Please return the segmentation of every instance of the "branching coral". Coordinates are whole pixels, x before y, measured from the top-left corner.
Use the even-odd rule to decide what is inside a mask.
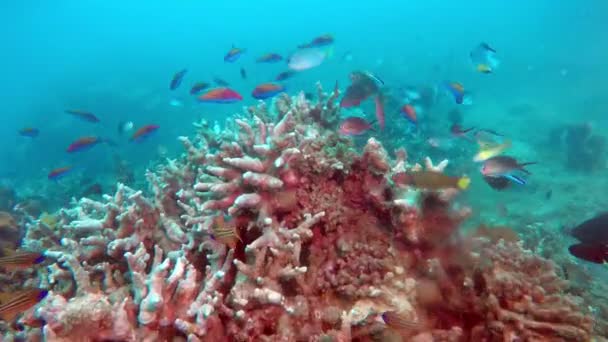
[[[467,336],[486,338],[513,336],[534,337],[546,332],[561,338],[586,336],[589,320],[573,311],[569,297],[560,297],[558,282],[546,261],[528,255],[515,245],[502,245],[497,248],[482,244],[472,249],[459,245],[457,227],[468,211],[453,210],[451,202],[457,192],[423,193],[415,189],[398,189],[391,181],[392,174],[410,169],[405,150],[398,151],[393,162],[378,140],[371,138],[359,154],[348,141],[335,133],[338,91],[326,96],[319,87],[319,102],[313,105],[302,94],[294,98],[279,96],[271,109],[264,104],[248,108],[245,116],[237,117],[222,131],[201,129],[195,138],[180,137],[187,154],[146,175],[152,191],[149,195],[120,184],[115,194],[96,201],[85,198],[60,211],[54,230],[37,220],[30,221],[23,247],[44,252],[51,264],[37,271],[38,285],[52,290],[47,299],[20,320],[27,328],[21,332],[8,331],[3,335],[28,339],[69,340],[77,336],[83,340],[158,341],[186,338],[190,341],[335,341],[368,340],[388,330],[374,318],[386,310],[400,311],[421,328],[403,335],[461,340]],[[448,162],[435,165],[427,159],[425,167],[441,172]],[[217,236],[218,229],[234,238],[230,244]],[[544,281],[531,283],[519,278],[536,275]],[[562,304],[558,322],[551,307]],[[216,226],[226,218],[225,228]]]

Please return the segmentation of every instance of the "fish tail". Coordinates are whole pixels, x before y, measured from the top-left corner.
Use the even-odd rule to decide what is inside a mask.
[[[471,181],[469,177],[464,176],[459,179],[457,183],[458,188],[459,188],[462,190],[466,190],[469,186]]]

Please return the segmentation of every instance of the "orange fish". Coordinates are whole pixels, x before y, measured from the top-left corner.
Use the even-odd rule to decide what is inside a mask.
[[[449,188],[453,188],[463,190],[467,189],[470,183],[470,179],[466,176],[460,177],[452,177],[436,171],[425,170],[423,171],[412,171],[395,173],[392,177],[394,183],[401,186],[407,185],[413,187],[430,190],[440,190]]]
[[[5,256],[0,258],[0,267],[10,272],[11,271],[29,268],[35,265],[43,262],[45,258],[42,254],[34,252],[22,251],[12,252],[14,251],[5,250]]]
[[[33,288],[27,290],[8,293],[0,293],[0,319],[7,321],[11,321],[18,315],[26,311],[37,304],[48,295],[48,291],[44,289]]]
[[[213,222],[211,238],[227,246],[231,249],[235,249],[238,241],[242,241],[238,234],[236,226],[226,223],[225,220],[224,215],[220,214],[214,218],[214,222]]]

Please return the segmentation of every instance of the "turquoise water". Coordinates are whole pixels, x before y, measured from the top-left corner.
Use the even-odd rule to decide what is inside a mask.
[[[576,224],[607,208],[606,148],[592,158],[596,162],[578,169],[567,163],[568,155],[579,154],[549,138],[552,131],[564,125],[590,125],[593,134],[608,139],[608,102],[606,82],[608,78],[608,2],[600,0],[576,1],[379,1],[192,1],[23,1],[0,4],[0,23],[2,124],[0,128],[0,185],[14,189],[20,199],[37,196],[47,199],[49,211],[81,194],[86,186],[96,182],[109,189],[118,181],[117,160],[128,166],[136,184],[142,184],[144,170],[183,152],[177,136],[193,134],[192,122],[203,119],[222,125],[229,116],[256,102],[250,95],[255,85],[272,79],[287,68],[285,63],[259,64],[254,61],[264,53],[275,52],[287,57],[297,46],[327,32],[336,37],[331,57],[318,67],[301,73],[285,82],[290,96],[302,91],[314,93],[317,80],[329,90],[337,80],[342,90],[348,85],[350,71],[367,70],[382,78],[387,88],[395,90],[408,86],[437,88],[445,80],[461,82],[474,98],[471,106],[456,106],[444,92],[436,89],[438,98],[431,108],[420,113],[420,131],[413,131],[395,106],[387,109],[388,132],[379,139],[390,148],[405,146],[417,160],[429,154],[434,160],[451,159],[449,173],[470,175],[472,186],[461,201],[474,209],[474,215],[465,225],[471,229],[482,223],[512,226],[529,235],[534,223],[542,222],[547,229],[533,234],[555,234],[557,240],[564,240],[562,229]],[[509,153],[524,161],[536,161],[528,184],[502,192],[493,191],[481,179],[477,166],[471,160],[477,146],[450,137],[448,113],[456,108],[461,113],[464,126],[492,128],[505,134],[514,143]],[[226,80],[246,98],[241,102],[225,105],[200,104],[187,92],[196,81],[211,82],[215,76]],[[475,72],[469,60],[469,52],[482,41],[495,48],[502,64],[490,75]],[[131,120],[136,127],[154,123],[161,127],[156,134],[138,145],[117,134],[118,123]],[[92,134],[116,141],[116,145],[102,144],[82,153],[68,154],[64,151],[75,138]],[[65,109],[83,109],[94,113],[102,120],[98,125],[84,122],[64,113]],[[72,164],[76,170],[58,183],[46,179],[50,169]],[[248,50],[236,63],[225,63],[222,58],[233,45]],[[182,85],[175,91],[168,90],[172,74],[184,68],[189,69]],[[17,135],[19,129],[28,126],[39,128],[41,135],[33,139]],[[583,263],[599,279],[606,276],[605,267]],[[447,142],[439,149],[428,145],[428,138]],[[372,119],[372,104],[362,106]],[[238,74],[242,67],[248,72],[245,80]],[[180,106],[171,105],[172,99],[181,102]],[[363,143],[369,135],[355,141]]]

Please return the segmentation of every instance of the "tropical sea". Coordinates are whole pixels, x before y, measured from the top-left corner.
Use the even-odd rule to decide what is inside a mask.
[[[480,225],[513,227],[529,247],[547,239],[556,240],[564,253],[556,261],[566,258],[593,276],[591,282],[600,283],[608,280],[606,267],[567,255],[568,229],[606,210],[608,206],[608,98],[605,91],[608,78],[608,2],[602,0],[426,1],[271,1],[134,0],[46,1],[25,0],[0,4],[0,20],[2,124],[0,128],[0,186],[13,192],[13,205],[34,198],[42,201],[40,212],[52,212],[78,198],[93,184],[98,184],[104,193],[112,193],[116,183],[128,181],[133,188],[145,188],[145,171],[180,155],[184,150],[177,138],[194,134],[193,122],[207,121],[210,126],[224,127],[234,114],[258,102],[250,94],[257,85],[271,81],[288,68],[285,60],[275,64],[255,62],[262,55],[273,51],[286,59],[298,50],[297,46],[325,34],[334,38],[322,63],[282,82],[287,94],[309,93],[315,96],[317,81],[330,91],[336,82],[342,91],[349,85],[352,71],[364,70],[380,78],[391,104],[386,109],[387,131],[376,128],[351,139],[361,148],[370,136],[393,148],[404,147],[416,162],[429,155],[434,161],[451,160],[446,173],[470,176],[472,184],[459,200],[459,205],[472,207],[473,214],[464,224],[464,230],[473,230]],[[457,122],[463,128],[484,129],[498,133],[500,142],[510,141],[508,154],[529,163],[526,184],[510,184],[508,189],[498,191],[487,184],[472,159],[479,148],[476,138],[463,139],[450,133],[450,127]],[[210,82],[219,77],[244,96],[242,101],[227,104],[201,103],[188,91],[197,82]],[[416,125],[405,119],[400,107],[408,102],[408,91],[431,90],[433,99],[423,108],[416,107]],[[501,62],[490,73],[479,72],[471,62],[471,51],[484,42]],[[66,148],[79,136],[100,136],[104,141],[80,153],[66,153]],[[462,84],[471,102],[457,105],[445,85],[447,81]],[[134,130],[150,123],[161,128],[139,143],[128,140]],[[373,102],[363,102],[359,111],[343,108],[343,117],[356,113],[374,124]],[[69,114],[65,110],[79,110],[93,113],[101,122],[92,123]],[[58,181],[47,178],[50,171],[67,165],[74,169]],[[229,64],[222,59],[233,46],[245,50],[238,60]],[[188,69],[180,86],[173,90],[168,87],[173,76],[182,69]],[[25,127],[37,128],[39,135],[31,138],[18,133]],[[123,132],[120,126],[131,121],[135,129]],[[550,260],[554,252],[537,251]]]

